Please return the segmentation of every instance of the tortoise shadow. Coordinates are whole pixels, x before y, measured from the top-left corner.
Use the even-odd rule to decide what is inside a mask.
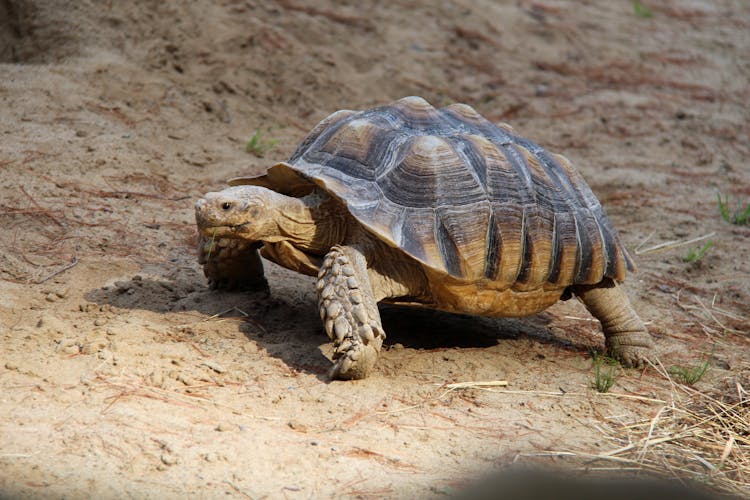
[[[203,278],[193,271],[182,276],[147,276],[136,275],[131,278],[90,290],[84,296],[91,303],[83,307],[97,307],[101,310],[145,310],[165,314],[179,312],[194,313],[195,323],[209,324],[213,321],[220,321],[230,318],[238,319],[237,327],[247,340],[254,342],[259,349],[280,360],[292,370],[314,374],[324,378],[331,363],[319,348],[328,341],[317,314],[317,308],[311,300],[307,300],[304,292],[290,290],[256,291],[237,291],[213,290],[207,287]],[[194,340],[189,333],[177,333],[178,337],[184,336],[185,342]]]
[[[201,322],[213,318],[240,317],[239,330],[244,336],[294,371],[312,374],[325,381],[332,362],[324,352],[331,352],[330,344],[320,320],[312,282],[308,288],[301,282],[295,289],[282,285],[271,288],[271,292],[250,292],[210,290],[196,270],[183,268],[179,273],[145,277],[139,275],[87,292],[86,299],[102,308],[145,310],[161,313],[193,311],[202,317],[195,322]],[[521,319],[492,318],[448,313],[435,310],[385,304],[381,304],[380,309],[383,326],[387,334],[385,348],[397,345],[418,350],[477,348],[492,347],[502,340],[527,336],[543,343],[551,343],[578,351],[588,351],[589,345],[554,336],[548,327],[552,317],[544,313]]]
[[[545,334],[544,327],[539,324],[540,320],[545,323],[550,321],[541,316],[534,322],[530,322],[528,318],[522,320],[502,318],[490,318],[471,315],[458,314],[435,310],[385,304],[380,304],[380,310],[382,322],[387,335],[385,345],[400,344],[405,347],[416,349],[481,348],[495,346],[501,339],[514,339],[523,334],[542,338]]]

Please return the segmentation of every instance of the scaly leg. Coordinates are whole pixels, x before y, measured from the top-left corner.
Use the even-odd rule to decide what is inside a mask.
[[[210,287],[216,289],[237,289],[257,291],[262,290],[268,290],[268,285],[264,276],[262,263],[258,252],[259,244],[251,244],[243,241],[225,238],[214,240],[202,236],[198,246],[198,260],[203,266]]]
[[[625,366],[632,367],[642,366],[649,358],[653,343],[644,325],[632,308],[624,290],[620,285],[609,279],[605,279],[601,284],[592,286],[579,286],[573,287],[573,293],[579,297],[590,313],[600,321],[606,340],[606,344],[609,355],[618,360]]]
[[[331,378],[344,379],[361,379],[367,376],[377,359],[385,335],[383,331],[377,306],[370,283],[366,260],[360,251],[353,247],[336,245],[328,252],[319,271],[317,287],[321,317],[324,321],[327,334],[334,342],[334,365],[329,373]]]

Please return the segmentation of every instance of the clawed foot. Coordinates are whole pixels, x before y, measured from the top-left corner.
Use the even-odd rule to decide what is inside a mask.
[[[333,379],[349,380],[366,378],[370,372],[376,361],[378,356],[378,350],[372,345],[356,341],[353,339],[348,339],[336,346],[333,354],[334,364],[329,371],[329,377]]]
[[[334,247],[325,259],[321,267],[317,286],[319,297],[320,314],[327,333],[334,343],[334,365],[329,373],[332,379],[361,379],[367,376],[376,362],[385,335],[381,326],[378,312],[370,290],[365,268],[347,255],[342,247]]]
[[[239,240],[224,238],[216,240],[201,237],[198,250],[199,256],[199,263],[203,264],[204,272],[208,280],[208,284],[211,289],[252,291],[268,292],[269,288],[263,272],[263,268],[258,251],[258,245]]]
[[[644,331],[638,331],[636,332],[626,332],[609,335],[606,340],[607,351],[609,356],[619,361],[624,367],[635,368],[646,366],[653,357],[653,343],[648,332]]]

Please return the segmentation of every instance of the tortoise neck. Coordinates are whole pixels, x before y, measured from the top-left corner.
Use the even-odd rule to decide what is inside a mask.
[[[328,195],[316,189],[308,195],[300,198],[278,195],[284,198],[278,205],[277,214],[275,218],[278,228],[278,239],[287,241],[304,252],[324,256],[332,246],[343,241],[346,233],[346,214],[339,203]]]

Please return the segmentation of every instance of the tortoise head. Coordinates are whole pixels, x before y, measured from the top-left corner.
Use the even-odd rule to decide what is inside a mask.
[[[210,237],[239,239],[253,241],[260,241],[271,235],[277,227],[273,220],[275,198],[281,195],[263,187],[257,186],[241,185],[228,188],[218,192],[209,192],[196,202],[195,206],[196,220],[199,231],[204,235]]]

